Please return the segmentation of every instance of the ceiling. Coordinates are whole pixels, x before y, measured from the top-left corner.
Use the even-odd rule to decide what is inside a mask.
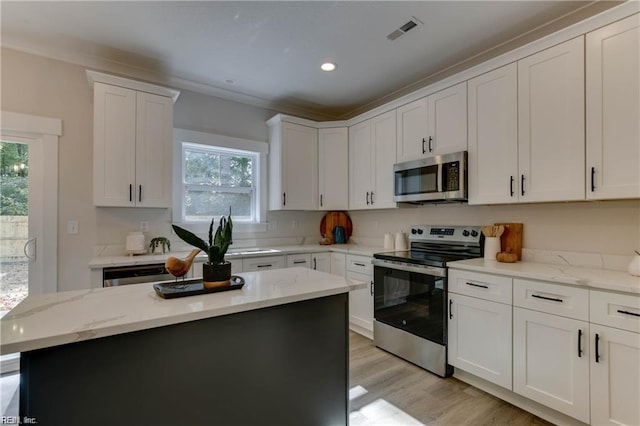
[[[314,119],[346,119],[428,84],[459,69],[490,57],[609,7],[616,2],[570,1],[262,1],[105,1],[34,2],[2,0],[1,5],[1,33],[3,46],[135,77],[181,89],[191,90]],[[413,18],[423,23],[394,41],[388,40],[386,36]],[[318,67],[325,61],[334,61],[338,68],[329,74]]]

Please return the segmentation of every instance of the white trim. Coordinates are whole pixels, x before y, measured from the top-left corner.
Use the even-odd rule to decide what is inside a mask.
[[[182,224],[183,209],[182,202],[183,186],[181,180],[183,163],[182,158],[182,143],[193,143],[254,152],[258,154],[258,159],[255,173],[258,178],[255,205],[258,222],[250,223],[234,223],[234,231],[240,233],[267,232],[266,218],[267,212],[267,157],[269,149],[268,143],[259,141],[250,140],[215,134],[175,128],[173,146],[173,166],[172,177],[173,181],[172,222],[189,229],[196,234],[206,232],[208,224]]]
[[[95,82],[99,82],[116,86],[123,87],[139,91],[172,98],[173,102],[175,103],[181,92],[177,90],[139,81],[98,72],[90,70],[86,70],[86,73],[89,85],[92,89]]]
[[[58,288],[57,283],[58,197],[58,138],[62,133],[62,121],[57,119],[0,111],[0,130],[4,136],[21,137],[39,141],[41,146],[41,167],[43,185],[41,198],[39,201],[43,212],[41,220],[42,242],[36,246],[36,257],[42,260],[42,287],[35,290],[45,293],[56,292]]]

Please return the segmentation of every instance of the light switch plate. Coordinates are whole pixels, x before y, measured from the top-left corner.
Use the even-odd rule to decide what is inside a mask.
[[[79,225],[77,220],[69,220],[67,226],[67,230],[68,234],[78,234],[79,230]]]

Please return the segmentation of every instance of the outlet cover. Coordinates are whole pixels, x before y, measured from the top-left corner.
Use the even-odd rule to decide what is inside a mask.
[[[149,228],[149,222],[147,221],[140,221],[139,228],[141,232],[148,232]]]

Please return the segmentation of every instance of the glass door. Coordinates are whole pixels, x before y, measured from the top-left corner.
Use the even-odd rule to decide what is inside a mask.
[[[446,277],[440,277],[421,273],[405,271],[375,265],[374,270],[374,317],[378,321],[440,344],[445,344],[446,317],[446,289],[445,285]]]
[[[29,231],[29,144],[24,141],[8,141],[3,139],[0,143],[0,221],[2,232],[0,236],[0,314],[12,309],[27,296],[28,292],[30,258],[35,257],[35,238],[30,238]]]

